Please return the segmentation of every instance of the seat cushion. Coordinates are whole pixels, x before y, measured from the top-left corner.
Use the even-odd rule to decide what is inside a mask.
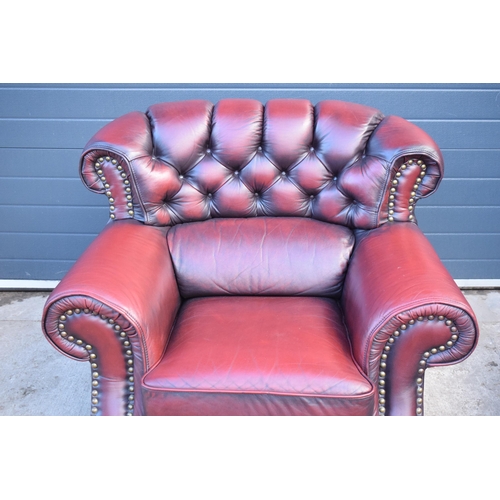
[[[261,217],[245,219],[218,219],[178,225],[168,232],[168,241],[181,295],[186,298],[214,295],[281,295],[338,296],[341,291],[347,267],[355,240],[352,231],[346,227],[305,218],[281,217]]]
[[[143,393],[146,413],[154,415],[373,415],[374,394],[372,384],[361,372],[353,360],[340,309],[335,300],[317,297],[255,297],[233,296],[188,299],[182,306],[163,359],[143,378]]]

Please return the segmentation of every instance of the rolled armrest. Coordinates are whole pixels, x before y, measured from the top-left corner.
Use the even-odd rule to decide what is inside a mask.
[[[80,175],[84,184],[89,190],[106,195],[110,204],[110,219],[133,219],[145,222],[146,217],[144,207],[137,185],[133,166],[134,162],[143,159],[148,163],[151,159],[153,151],[153,145],[151,137],[150,125],[146,115],[139,112],[131,112],[107,124],[92,137],[85,147],[80,160]]]
[[[423,375],[426,367],[430,366],[451,364],[461,361],[471,354],[478,341],[478,327],[474,313],[460,290],[440,260],[430,243],[414,223],[390,223],[360,235],[347,272],[342,299],[346,323],[350,336],[355,359],[372,380],[380,386],[381,413],[400,414],[422,414]]]
[[[113,154],[128,166],[135,159],[152,151],[153,147],[151,138],[149,121],[144,113],[138,112],[131,112],[112,121],[99,130],[87,143],[82,153],[80,163],[80,175],[86,187],[92,191],[104,193],[105,190],[94,165],[100,155]]]
[[[44,309],[42,324],[43,331],[51,343],[63,353],[75,359],[91,361],[93,370],[93,391],[99,393],[99,398],[93,398],[93,413],[118,414],[128,413],[127,406],[134,407],[135,413],[141,413],[140,405],[134,403],[135,383],[143,373],[160,359],[167,342],[180,302],[179,294],[166,240],[167,228],[148,226],[134,220],[124,220],[110,223],[87,249],[50,295]]]
[[[377,225],[394,221],[400,222],[415,221],[414,208],[419,199],[427,197],[435,191],[441,181],[444,167],[442,154],[439,148],[432,138],[424,131],[412,123],[402,118],[395,116],[388,116],[382,120],[370,138],[365,152],[366,156],[378,159],[387,171],[383,192],[380,200]]]

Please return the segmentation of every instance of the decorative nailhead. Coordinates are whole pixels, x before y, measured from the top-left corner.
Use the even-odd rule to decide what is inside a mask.
[[[416,383],[416,415],[423,415],[423,384],[424,380],[423,375],[427,366],[429,358],[434,354],[444,351],[453,347],[458,340],[457,329],[452,320],[447,319],[441,315],[436,318],[440,321],[444,321],[452,333],[450,340],[446,342],[446,345],[435,347],[423,353],[418,365]],[[385,388],[386,382],[386,374],[388,354],[391,349],[391,345],[395,343],[396,339],[400,336],[401,332],[407,330],[408,326],[413,325],[416,321],[412,319],[406,324],[402,324],[389,338],[386,343],[379,366],[379,415],[385,415],[386,411],[386,392]],[[432,321],[437,317],[430,315],[425,318],[422,316],[417,317],[418,322],[426,320]]]
[[[128,378],[128,382],[132,384],[134,382],[133,352],[131,348],[127,333],[123,331],[119,325],[115,324],[115,320],[108,318],[104,315],[100,315],[101,320],[105,321],[107,325],[111,327],[118,336],[123,345],[123,351],[126,369],[129,374]],[[91,362],[92,373],[91,410],[91,415],[97,415],[99,412],[99,397],[100,373],[97,371],[98,365],[97,361],[98,357],[93,346],[86,343],[84,347],[87,351]],[[74,310],[69,310],[64,314],[60,315],[58,325],[59,333],[65,340],[78,345],[83,345],[84,341],[73,336],[68,336],[65,323],[68,317],[74,314],[80,314],[82,309],[77,308]],[[125,397],[127,402],[125,415],[132,416],[134,408],[134,398],[133,394],[135,389],[133,385],[127,387],[128,393]],[[91,314],[95,316],[100,316],[95,312],[86,308],[82,310],[86,314]]]
[[[130,203],[127,204],[127,212],[132,218],[134,214],[132,196],[126,193],[131,193],[131,189],[129,188],[130,182],[127,178],[127,175],[123,168],[116,159],[112,159],[108,156],[105,158],[99,158],[99,161],[95,163],[96,172],[99,176],[106,190],[106,195],[110,204],[109,210],[110,210],[110,219],[116,219],[116,215],[113,213],[116,209],[114,204],[115,198],[112,194],[109,183],[105,183],[106,179],[101,168],[105,166],[105,161],[111,163],[119,172],[120,177],[122,178],[125,186],[124,191],[125,189],[126,198]]]
[[[394,212],[395,202],[394,204],[395,195],[399,181],[405,170],[410,166],[414,165],[415,160],[409,160],[401,165],[395,175],[395,179],[392,180],[392,187],[390,189],[390,193],[388,207],[388,222],[394,222]],[[414,191],[411,192],[411,196],[409,199],[407,208],[409,213],[408,218],[409,221],[413,221],[415,217],[414,218],[413,212],[415,207],[416,199],[415,201],[416,192],[426,172],[426,165],[420,160],[416,161],[421,170],[417,178],[413,187]]]

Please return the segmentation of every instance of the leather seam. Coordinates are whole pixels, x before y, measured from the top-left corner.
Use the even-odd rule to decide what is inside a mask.
[[[142,383],[143,387],[156,392],[200,393],[213,394],[223,394],[262,395],[278,396],[301,397],[332,399],[367,399],[373,396],[374,392],[374,387],[370,381],[371,388],[369,392],[357,395],[332,395],[308,393],[289,393],[274,391],[257,391],[229,390],[221,389],[217,390],[205,389],[200,389],[160,388],[149,385],[144,381],[145,375]]]

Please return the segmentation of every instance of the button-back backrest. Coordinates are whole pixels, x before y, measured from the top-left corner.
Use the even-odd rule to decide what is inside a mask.
[[[167,225],[218,218],[257,217],[261,216],[306,217],[359,229],[370,229],[392,220],[412,220],[415,201],[431,193],[440,181],[442,170],[442,158],[438,147],[424,131],[399,117],[386,117],[376,109],[367,106],[339,101],[322,101],[315,105],[303,99],[277,99],[268,101],[266,105],[251,99],[224,99],[215,104],[201,100],[170,102],[152,105],[146,113],[134,112],[112,121],[92,138],[82,154],[81,172],[84,183],[92,190],[107,194],[110,201],[110,218],[115,219],[132,217],[151,225]]]

